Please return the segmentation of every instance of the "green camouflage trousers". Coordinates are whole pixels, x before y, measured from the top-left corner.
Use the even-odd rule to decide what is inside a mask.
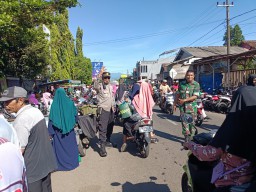
[[[195,127],[195,123],[194,119],[195,120],[197,116],[197,104],[195,103],[190,103],[183,106],[179,107],[180,111],[180,115],[181,117],[185,114],[191,115],[193,120],[192,123],[188,123],[183,120],[183,118],[181,118],[182,130],[182,134],[185,136],[190,136],[194,134],[193,131],[193,127]]]

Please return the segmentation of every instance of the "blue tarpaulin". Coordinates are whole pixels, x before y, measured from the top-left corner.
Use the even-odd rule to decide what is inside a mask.
[[[211,94],[213,93],[213,86],[215,90],[221,89],[222,87],[222,80],[223,76],[222,73],[215,73],[214,76],[214,83],[213,80],[213,74],[200,74],[199,82],[201,87],[201,89],[204,89],[202,90]]]

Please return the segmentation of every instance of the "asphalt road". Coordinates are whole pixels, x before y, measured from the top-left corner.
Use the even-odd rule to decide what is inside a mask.
[[[158,144],[151,144],[149,157],[145,159],[140,157],[133,142],[128,144],[127,152],[121,153],[120,154],[119,149],[122,143],[122,128],[116,125],[111,139],[118,144],[118,148],[107,148],[108,156],[104,158],[101,158],[98,153],[97,138],[93,139],[92,144],[92,148],[89,148],[85,157],[83,157],[79,167],[77,169],[67,172],[56,172],[52,174],[52,180],[53,192],[171,192],[181,192],[181,178],[183,171],[182,167],[186,160],[187,155],[187,151],[181,149],[182,147],[183,137],[181,133],[181,126],[177,112],[173,115],[169,115],[162,113],[158,107],[155,107],[153,117],[155,133],[159,140]],[[199,128],[199,132],[209,131],[213,129],[218,129],[225,117],[225,115],[216,113],[207,112],[207,114],[211,119],[204,122],[202,126]]]

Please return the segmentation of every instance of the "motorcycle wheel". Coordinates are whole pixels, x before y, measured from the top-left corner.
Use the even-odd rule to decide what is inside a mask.
[[[85,148],[84,148],[81,140],[79,138],[78,150],[81,157],[84,157],[86,155],[85,150]]]
[[[156,101],[156,105],[159,105],[160,103],[160,98],[157,98]]]
[[[193,191],[191,186],[189,184],[188,177],[185,171],[182,176],[181,182],[182,192],[192,192]]]
[[[167,114],[173,114],[172,105],[169,105],[166,107],[167,109],[166,108]]]
[[[197,126],[201,126],[203,122],[203,119],[199,116],[201,115],[198,115],[196,120],[195,121],[195,125]]]
[[[149,155],[149,148],[150,150],[149,145],[148,143],[144,143],[143,147],[142,148],[141,154],[143,158],[147,158]]]
[[[82,144],[85,149],[88,149],[90,147],[90,143],[89,139],[85,137],[85,138],[82,139]]]
[[[223,102],[220,102],[217,107],[218,112],[223,113],[227,113],[227,104]]]

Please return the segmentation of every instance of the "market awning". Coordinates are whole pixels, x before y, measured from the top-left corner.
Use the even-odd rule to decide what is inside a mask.
[[[185,75],[190,66],[191,65],[177,64],[175,66],[174,64],[169,72],[169,76],[175,80],[184,79],[185,79]]]

